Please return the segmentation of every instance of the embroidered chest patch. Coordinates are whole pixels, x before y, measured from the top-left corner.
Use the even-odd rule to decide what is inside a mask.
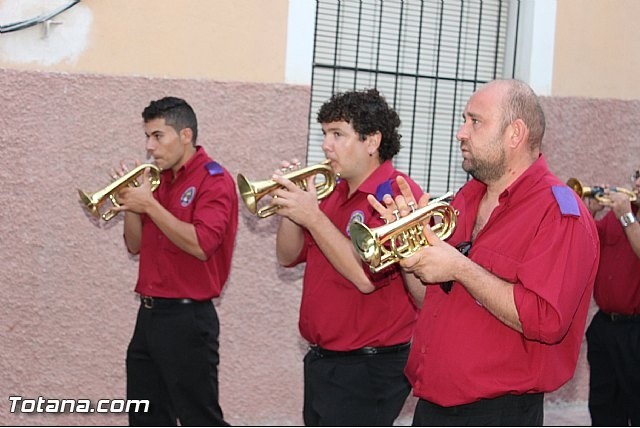
[[[187,188],[180,198],[180,205],[183,207],[187,207],[193,200],[195,196],[196,190],[197,189],[193,186],[189,186],[191,187]]]
[[[357,211],[352,212],[348,223],[346,229],[346,235],[350,237],[349,231],[349,227],[354,221],[358,221],[362,223],[364,223],[364,212],[360,210],[355,210]]]

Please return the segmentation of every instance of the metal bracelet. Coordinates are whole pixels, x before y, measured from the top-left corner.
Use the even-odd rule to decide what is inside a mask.
[[[623,227],[624,228],[625,228],[634,223],[637,221],[636,217],[631,213],[633,212],[628,212],[619,217],[619,219]]]

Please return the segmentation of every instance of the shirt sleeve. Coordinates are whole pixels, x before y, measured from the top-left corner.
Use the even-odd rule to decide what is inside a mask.
[[[579,305],[585,294],[590,292],[598,262],[599,251],[598,240],[594,229],[590,228],[588,221],[579,217],[562,216],[558,213],[543,223],[530,244],[526,254],[517,270],[517,281],[514,287],[514,297],[525,338],[551,344],[561,341],[568,331]]]
[[[304,239],[302,247],[296,259],[283,267],[292,267],[297,265],[306,261],[307,257],[308,250],[308,246],[312,244],[312,239],[310,233],[305,229],[303,229],[303,239]]]
[[[232,216],[237,216],[238,198],[233,181],[227,173],[215,176],[208,176],[204,181],[199,196],[197,197],[193,220],[199,244],[207,257],[211,257],[224,241],[234,234],[228,233],[232,223]]]

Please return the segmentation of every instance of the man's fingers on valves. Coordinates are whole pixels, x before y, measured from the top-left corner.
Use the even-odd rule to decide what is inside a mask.
[[[300,169],[299,168],[301,164],[299,160],[295,158],[294,158],[289,161],[285,160],[281,162],[280,167],[280,171],[282,174],[286,174],[294,171],[298,169]]]

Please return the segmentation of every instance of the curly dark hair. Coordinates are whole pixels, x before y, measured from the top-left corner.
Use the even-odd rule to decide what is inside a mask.
[[[142,111],[142,117],[145,123],[154,119],[164,119],[166,124],[174,129],[179,133],[183,128],[190,128],[192,131],[192,143],[195,147],[198,133],[197,126],[197,121],[195,113],[190,105],[183,99],[175,97],[166,97],[152,102]]]
[[[381,133],[382,137],[379,149],[379,156],[382,161],[391,160],[399,151],[401,146],[400,142],[401,136],[397,131],[401,123],[399,116],[387,103],[384,97],[375,89],[367,89],[360,91],[351,91],[334,94],[329,100],[322,105],[317,114],[317,122],[324,123],[343,121],[348,122],[359,135],[361,140],[378,131]]]

